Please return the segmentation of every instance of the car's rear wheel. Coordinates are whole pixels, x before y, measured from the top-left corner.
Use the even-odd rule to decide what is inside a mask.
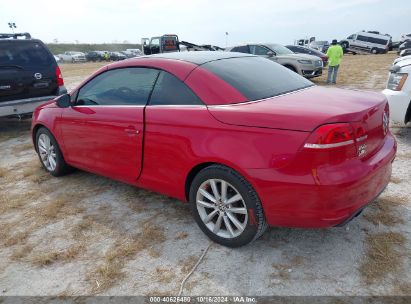
[[[378,54],[378,50],[375,48],[374,47],[371,51],[372,54]]]
[[[237,172],[227,167],[219,165],[213,165],[204,169],[198,173],[191,184],[190,193],[190,202],[194,217],[198,225],[207,236],[214,241],[222,245],[230,247],[237,247],[245,245],[251,242],[261,236],[267,228],[262,206],[257,194],[251,185]]]
[[[47,129],[42,127],[37,131],[36,136],[36,148],[39,158],[44,169],[54,176],[60,176],[65,174],[69,172],[70,168],[65,161],[62,154],[57,142],[53,135]]]

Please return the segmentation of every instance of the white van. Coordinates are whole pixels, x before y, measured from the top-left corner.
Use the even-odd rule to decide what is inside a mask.
[[[341,41],[340,43],[344,50],[349,51],[355,53],[370,53],[374,54],[385,53],[389,50],[389,47],[392,42],[391,36],[386,34],[381,34],[377,32],[370,32],[362,31],[351,35],[347,37],[347,39]]]

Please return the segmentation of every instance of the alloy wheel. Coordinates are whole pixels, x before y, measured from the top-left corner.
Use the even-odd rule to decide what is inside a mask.
[[[242,196],[236,188],[229,183],[221,179],[208,179],[201,184],[197,191],[196,198],[196,206],[200,217],[202,221],[209,230],[219,237],[231,239],[237,237],[243,233],[247,225],[248,219],[248,214],[246,206]]]
[[[53,171],[56,169],[57,163],[57,158],[54,145],[51,141],[50,137],[43,133],[39,136],[37,145],[40,157],[43,164],[46,168],[49,171]]]

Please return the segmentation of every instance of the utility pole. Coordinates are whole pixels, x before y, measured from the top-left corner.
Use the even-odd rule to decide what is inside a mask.
[[[226,38],[226,45],[225,45],[227,48],[228,44],[228,37],[229,33],[227,32],[225,32]]]
[[[10,22],[8,23],[9,29],[10,27],[14,35],[14,29],[16,29],[16,24],[14,22]]]

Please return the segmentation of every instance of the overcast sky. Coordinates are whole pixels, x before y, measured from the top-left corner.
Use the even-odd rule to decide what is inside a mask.
[[[362,30],[376,30],[393,35],[393,40],[398,40],[402,33],[411,33],[411,0],[405,0],[253,0],[198,0],[185,1],[147,0],[68,0],[60,1],[52,0],[12,1],[0,0],[0,32],[10,32],[7,23],[11,21],[16,23],[18,32],[29,32],[35,37],[49,43],[56,39],[60,42],[98,43],[103,42],[125,41],[139,43],[142,37],[150,37],[170,33],[178,34],[180,39],[195,43],[225,46],[228,38],[228,45],[244,42],[275,42],[285,44],[293,43],[294,39],[315,36],[319,40],[342,39],[355,32]],[[225,32],[230,33],[226,38]]]

